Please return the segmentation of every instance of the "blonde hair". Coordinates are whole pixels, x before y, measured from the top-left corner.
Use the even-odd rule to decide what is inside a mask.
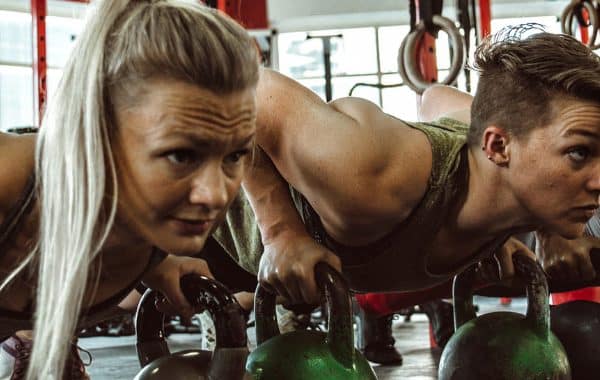
[[[253,41],[241,27],[225,15],[204,6],[183,0],[106,0],[97,2],[88,14],[86,23],[66,66],[61,81],[42,122],[36,152],[36,168],[40,209],[40,233],[38,245],[39,273],[34,330],[34,342],[27,379],[61,379],[72,336],[75,332],[92,262],[100,250],[112,227],[116,212],[117,194],[117,176],[111,146],[115,127],[114,116],[115,108],[140,102],[140,85],[154,77],[186,81],[220,94],[233,92],[255,86],[258,80],[258,57]]]

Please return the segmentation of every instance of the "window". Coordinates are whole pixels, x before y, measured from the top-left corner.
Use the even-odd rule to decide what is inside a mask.
[[[278,45],[279,49],[279,71],[296,79],[301,83],[316,92],[320,97],[325,98],[325,70],[323,54],[323,42],[317,38],[308,38],[308,36],[335,36],[339,35],[343,37],[331,37],[331,49],[332,99],[348,96],[352,88],[352,95],[367,99],[381,106],[385,112],[406,120],[416,120],[416,97],[414,92],[405,86],[391,87],[381,89],[363,84],[378,84],[393,85],[403,83],[397,72],[397,54],[399,46],[409,31],[409,26],[390,26],[307,32],[283,33],[279,35]],[[440,70],[440,76],[446,75],[450,64],[450,52],[447,36],[440,32],[437,45],[438,66]]]
[[[33,125],[33,84],[31,62],[32,64],[31,14],[19,12],[0,11],[0,130],[5,130],[11,127]]]
[[[307,32],[281,33],[278,37],[280,71],[285,74],[294,78],[314,91],[325,99],[325,68],[323,62],[323,43],[317,39],[307,39],[308,35],[315,36],[342,35],[342,38],[331,38],[331,47],[332,95],[334,99],[348,95],[351,88],[358,83],[390,84],[401,84],[402,80],[397,71],[398,66],[397,59],[398,48],[409,31],[409,25],[375,27]],[[416,120],[416,97],[414,92],[405,86],[394,87],[379,89],[374,87],[358,86],[354,90],[352,95],[368,99],[381,106],[385,112],[405,120]],[[544,17],[509,18],[492,20],[492,31],[496,32],[504,26],[521,24],[527,22],[535,22],[544,25],[548,32],[560,33],[560,25],[556,16]],[[440,80],[447,75],[450,64],[451,51],[446,33],[440,32],[436,44],[436,54]],[[458,88],[467,89],[464,69],[457,79]],[[477,73],[470,72],[471,91],[475,90],[477,82]],[[470,61],[475,48],[475,38],[471,37]]]
[[[545,16],[541,17],[513,18],[492,19],[491,24],[492,30],[492,34],[507,26],[515,26],[526,22],[529,23],[536,23],[540,24],[544,27],[547,32],[556,33],[561,33],[561,29],[559,19],[557,16]]]
[[[13,127],[25,127],[33,125],[33,85],[32,68],[25,66],[14,66],[2,65],[0,68],[0,122],[1,130],[5,130]]]
[[[34,125],[34,100],[33,95],[34,89],[32,65],[33,61],[32,50],[32,37],[31,14],[27,12],[0,11],[0,130],[6,130],[13,127],[30,126]],[[82,21],[78,18],[46,16],[47,55],[47,91],[49,99],[53,95],[73,45],[74,41],[82,26]]]

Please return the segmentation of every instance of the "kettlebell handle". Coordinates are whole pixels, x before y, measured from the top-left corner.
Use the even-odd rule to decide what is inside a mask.
[[[243,310],[227,288],[218,281],[194,274],[188,274],[181,277],[180,284],[183,293],[192,307],[205,309],[209,311],[215,324],[216,338],[216,349],[246,347],[247,341],[245,329],[246,325]],[[159,292],[148,289],[141,298],[136,313],[136,327],[138,359],[142,367],[156,359],[170,354],[165,338],[164,327],[165,315],[156,309],[155,305]]]
[[[323,262],[315,264],[315,278],[318,288],[325,297],[328,308],[328,323],[327,342],[334,357],[346,367],[351,367],[354,362],[354,344],[351,303],[349,295],[349,288],[343,276],[329,265]],[[255,296],[256,331],[257,343],[261,344],[271,338],[280,334],[275,313],[275,305],[276,295],[259,284],[256,291]]]
[[[549,301],[549,293],[547,281],[544,273],[540,265],[534,260],[524,255],[514,255],[512,258],[516,275],[526,282],[526,292],[528,300],[528,304],[525,318],[530,321],[532,329],[542,336],[547,336],[550,328]],[[474,285],[476,281],[478,269],[477,263],[455,276],[453,284],[453,295],[455,331],[465,323],[476,317],[475,310],[473,306],[473,299]]]

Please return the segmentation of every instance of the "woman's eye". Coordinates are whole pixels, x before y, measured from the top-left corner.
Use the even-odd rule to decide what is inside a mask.
[[[240,150],[232,153],[227,156],[225,160],[229,163],[237,163],[245,156],[249,153],[249,149],[243,149],[245,150]]]
[[[173,151],[166,154],[166,157],[171,163],[179,165],[184,164],[188,164],[192,162],[197,158],[194,152],[190,150],[176,150],[178,151]]]
[[[580,163],[584,161],[589,157],[590,153],[589,149],[585,147],[575,147],[568,151],[567,153],[572,161],[577,162],[575,163]]]

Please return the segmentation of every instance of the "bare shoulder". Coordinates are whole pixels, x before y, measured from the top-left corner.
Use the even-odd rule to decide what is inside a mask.
[[[359,212],[364,216],[371,215],[377,219],[390,217],[402,219],[409,214],[422,198],[426,191],[431,170],[431,147],[428,139],[422,132],[411,127],[401,120],[383,112],[379,106],[367,100],[355,98],[342,98],[330,103],[331,107],[346,115],[354,121],[357,131],[353,139],[355,143],[345,145],[347,159],[341,161],[345,167],[352,171],[338,177],[343,183],[346,195],[349,189],[355,189],[355,195],[348,203],[355,212]],[[372,201],[376,189],[377,202]],[[354,183],[349,184],[348,178],[352,178]],[[357,207],[358,203],[365,207]]]
[[[375,120],[380,120],[389,116],[376,104],[366,99],[354,97],[344,97],[335,100],[329,103],[329,106],[337,111],[342,113],[361,124],[369,124]]]
[[[15,135],[0,132],[0,217],[3,217],[7,211],[11,208],[21,195],[27,183],[27,181],[34,171],[34,157],[36,136],[32,134],[24,135]]]

